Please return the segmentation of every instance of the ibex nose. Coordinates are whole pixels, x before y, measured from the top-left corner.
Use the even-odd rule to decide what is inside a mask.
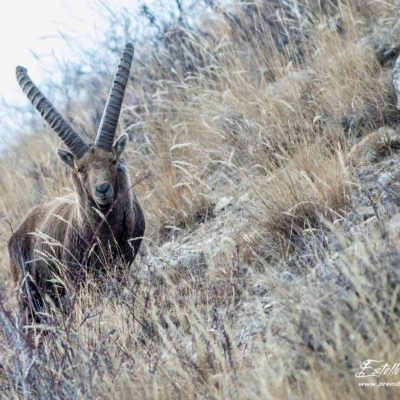
[[[106,195],[110,190],[111,192],[111,185],[108,183],[101,183],[103,184],[96,185],[96,193],[98,194],[102,197],[107,197]]]

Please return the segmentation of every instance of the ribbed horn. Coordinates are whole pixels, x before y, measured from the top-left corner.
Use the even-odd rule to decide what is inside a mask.
[[[113,84],[108,97],[98,130],[95,142],[95,147],[100,148],[106,151],[112,151],[113,142],[117,126],[125,90],[128,80],[129,74],[134,52],[134,48],[132,43],[127,43],[124,50]]]
[[[89,147],[81,138],[78,134],[62,116],[51,103],[37,87],[30,78],[27,73],[27,69],[17,65],[16,72],[16,77],[19,84],[25,94],[32,104],[47,122],[50,126],[59,136],[77,159],[81,158],[89,148]]]

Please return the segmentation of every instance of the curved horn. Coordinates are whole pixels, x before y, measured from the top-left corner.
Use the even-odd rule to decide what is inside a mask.
[[[100,148],[106,151],[112,151],[113,142],[116,130],[124,94],[127,83],[134,52],[134,48],[132,43],[127,43],[126,45],[111,89],[109,95],[100,123],[95,142],[95,147]]]
[[[74,156],[78,159],[82,157],[89,147],[81,138],[44,95],[36,86],[27,74],[27,69],[23,67],[19,66],[16,69],[16,77],[19,84],[25,94],[35,108],[55,131],[68,147]]]

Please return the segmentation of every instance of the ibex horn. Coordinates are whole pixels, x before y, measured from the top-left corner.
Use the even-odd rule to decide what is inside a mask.
[[[16,69],[16,77],[19,84],[25,94],[35,108],[55,131],[67,146],[76,158],[81,158],[89,148],[89,147],[78,134],[37,87],[30,78],[27,73],[27,69],[23,67],[19,66]]]
[[[101,120],[95,142],[95,147],[111,152],[120,113],[125,90],[127,83],[134,52],[134,48],[132,43],[127,43],[126,45],[111,89],[109,95]]]

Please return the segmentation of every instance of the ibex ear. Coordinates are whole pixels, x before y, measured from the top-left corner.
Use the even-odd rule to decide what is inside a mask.
[[[119,158],[122,153],[125,149],[126,145],[128,141],[128,135],[125,133],[124,133],[114,142],[113,147],[113,151],[117,159]]]
[[[57,149],[56,152],[57,156],[66,164],[70,167],[73,168],[74,168],[74,156],[69,152],[61,149]]]

